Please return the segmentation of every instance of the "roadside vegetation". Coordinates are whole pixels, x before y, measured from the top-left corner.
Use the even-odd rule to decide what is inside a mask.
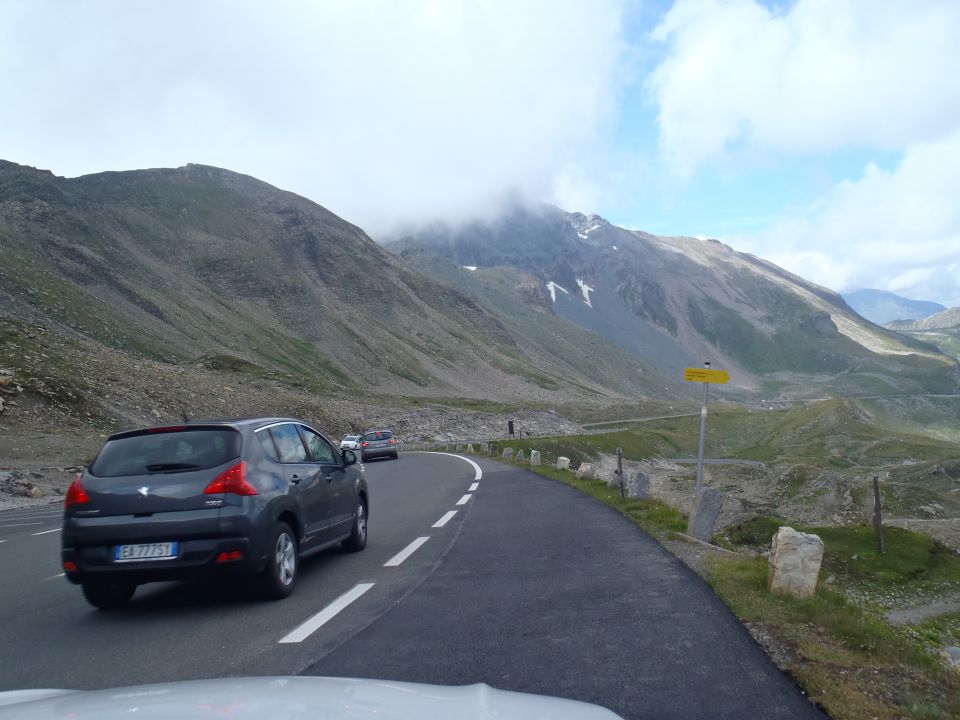
[[[892,527],[884,527],[886,551],[882,556],[876,548],[873,527],[863,525],[833,526],[799,523],[782,517],[758,516],[725,529],[712,539],[718,550],[706,550],[706,562],[696,568],[774,660],[832,717],[841,720],[912,718],[918,720],[960,717],[960,671],[948,667],[940,648],[960,645],[960,613],[923,617],[896,625],[886,617],[887,610],[946,596],[960,596],[960,555],[928,536]],[[829,401],[812,406],[752,412],[734,408],[720,408],[711,414],[712,430],[707,447],[723,447],[723,455],[786,463],[800,461],[838,473],[870,473],[889,462],[909,458],[908,469],[955,462],[956,447],[941,441],[878,426],[851,401]],[[624,423],[609,432],[571,437],[497,441],[496,449],[539,450],[544,464],[529,468],[541,475],[567,483],[629,517],[667,547],[675,549],[685,535],[687,519],[683,513],[658,499],[620,499],[618,490],[599,480],[578,478],[573,470],[556,470],[555,459],[560,455],[570,458],[574,467],[622,448],[625,460],[678,456],[695,452],[696,434],[689,429],[693,419],[676,418],[641,424]],[[767,552],[776,529],[784,524],[822,537],[826,550],[817,593],[807,600],[768,592]],[[929,472],[913,478],[918,486],[928,481]],[[892,473],[899,483],[906,477],[902,471]]]

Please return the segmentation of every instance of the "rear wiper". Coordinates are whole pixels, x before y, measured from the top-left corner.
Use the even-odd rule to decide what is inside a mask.
[[[146,469],[151,472],[185,471],[198,469],[201,467],[195,464],[181,463],[158,463],[154,464],[146,465]]]

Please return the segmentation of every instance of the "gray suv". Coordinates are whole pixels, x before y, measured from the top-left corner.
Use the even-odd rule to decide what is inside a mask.
[[[288,418],[254,418],[146,428],[112,435],[87,469],[77,477],[66,493],[62,541],[62,562],[66,579],[81,586],[86,599],[94,606],[105,609],[123,606],[133,595],[137,585],[153,581],[186,579],[218,572],[240,572],[254,577],[267,598],[284,598],[294,590],[300,559],[338,543],[351,552],[366,547],[370,491],[353,451],[340,451],[321,433],[302,421]]]
[[[380,457],[398,458],[399,442],[390,429],[373,429],[366,432],[361,436],[360,443],[361,458],[363,462]]]

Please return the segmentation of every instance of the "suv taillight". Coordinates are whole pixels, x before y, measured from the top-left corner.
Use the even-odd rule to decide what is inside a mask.
[[[389,444],[394,445],[397,443],[396,439],[392,438],[389,440]]]
[[[370,443],[365,441],[361,443],[361,447],[368,447]]]
[[[247,461],[241,461],[216,477],[204,490],[204,494],[219,494],[258,495],[258,490],[247,481]]]
[[[67,490],[64,501],[64,507],[67,508],[73,505],[86,503],[90,502],[90,498],[81,481],[82,473],[79,473],[76,477]]]

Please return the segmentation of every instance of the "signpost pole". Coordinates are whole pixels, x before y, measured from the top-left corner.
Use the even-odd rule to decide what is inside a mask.
[[[709,382],[703,382],[703,396],[700,417],[700,431],[696,480],[695,497],[701,496],[703,477],[703,464],[706,422],[707,413],[708,393]],[[710,362],[705,362],[704,367],[710,369]]]

